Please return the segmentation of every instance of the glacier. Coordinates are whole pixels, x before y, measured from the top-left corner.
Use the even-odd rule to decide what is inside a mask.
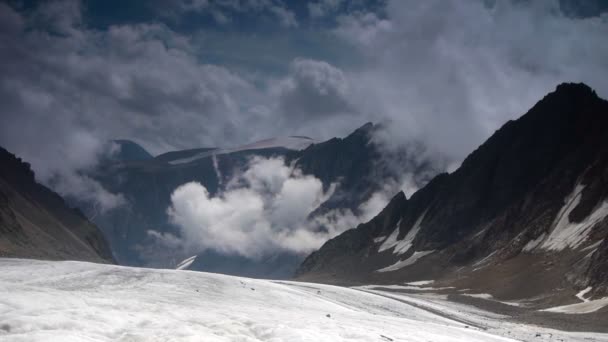
[[[390,293],[375,289],[350,288],[299,282],[261,280],[192,271],[149,269],[69,261],[46,261],[0,258],[0,340],[5,341],[300,341],[506,341],[520,340],[547,341],[559,336],[568,341],[586,340],[591,337],[599,341],[608,341],[608,334],[560,332],[545,328],[505,322],[502,317],[435,297]],[[439,312],[454,313],[453,317]]]

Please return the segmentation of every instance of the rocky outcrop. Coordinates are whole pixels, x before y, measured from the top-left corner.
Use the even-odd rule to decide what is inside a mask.
[[[107,243],[101,232],[76,209],[69,208],[60,196],[35,181],[35,176],[29,165],[0,147],[0,217],[0,257],[32,258],[58,260],[77,260],[107,263],[113,263],[114,259]]]

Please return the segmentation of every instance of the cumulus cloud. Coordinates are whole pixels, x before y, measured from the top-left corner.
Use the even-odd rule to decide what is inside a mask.
[[[195,182],[185,184],[176,189],[171,197],[171,205],[167,212],[171,222],[179,228],[180,236],[152,234],[164,244],[175,245],[177,240],[186,253],[198,253],[209,249],[226,254],[236,254],[251,258],[258,258],[278,250],[283,250],[295,253],[306,253],[319,247],[325,240],[341,232],[334,228],[324,229],[309,222],[307,217],[331,195],[334,187],[324,191],[320,180],[312,176],[304,175],[297,169],[285,164],[282,158],[261,158],[257,157],[252,159],[244,172],[232,179],[225,190],[212,197],[204,186]]]
[[[391,122],[387,127],[393,131],[388,137],[392,143],[411,140],[423,141],[433,151],[460,160],[506,121],[522,114],[560,82],[569,81],[582,81],[588,83],[604,96],[608,95],[608,82],[604,75],[608,67],[608,45],[604,43],[608,32],[608,19],[606,15],[583,18],[566,16],[557,1],[498,1],[395,1],[388,1],[384,17],[372,12],[360,12],[343,15],[334,31],[337,37],[350,42],[364,60],[356,70],[349,70],[358,109],[363,112],[379,114],[376,119]]]
[[[342,71],[326,62],[306,59],[295,59],[290,66],[290,75],[279,84],[279,101],[280,111],[289,112],[288,120],[315,121],[321,117],[335,115],[347,115],[356,111],[349,104],[349,82]]]
[[[0,38],[3,48],[0,54],[0,102],[3,106],[0,121],[0,144],[32,163],[39,179],[66,195],[87,195],[80,199],[93,200],[93,194],[99,194],[97,201],[101,208],[110,208],[122,203],[120,194],[111,194],[101,188],[99,184],[81,174],[95,167],[104,154],[108,139],[126,137],[141,141],[152,153],[182,147],[213,145],[219,141],[239,134],[236,129],[247,114],[245,99],[255,91],[249,82],[222,67],[199,63],[187,38],[176,33],[161,24],[114,25],[103,31],[88,29],[82,22],[80,1],[56,1],[43,4],[26,17],[5,4],[0,4],[0,17],[4,18]],[[238,92],[239,100],[234,97]]]
[[[338,208],[320,212],[315,212],[334,192],[339,184],[331,184],[325,192],[322,182],[313,176],[302,174],[300,170],[288,164],[281,158],[271,158],[253,157],[245,169],[229,180],[224,190],[212,196],[205,187],[197,182],[187,183],[177,188],[171,196],[171,205],[167,210],[169,221],[178,228],[177,234],[148,231],[149,235],[156,243],[173,251],[182,251],[183,255],[191,255],[209,250],[228,255],[236,255],[257,259],[282,251],[297,254],[306,254],[316,249],[329,239],[345,231],[370,220],[380,212],[398,191],[404,191],[409,196],[418,189],[412,175],[407,175],[396,180],[388,180],[381,189],[374,193],[354,211],[347,208]]]
[[[233,45],[222,30],[179,31],[171,20],[162,17],[89,27],[86,7],[76,0],[42,2],[38,7],[24,12],[0,2],[0,105],[0,144],[31,162],[40,179],[49,184],[52,179],[62,192],[89,193],[98,187],[87,178],[71,179],[96,166],[108,139],[127,138],[138,141],[154,154],[182,148],[236,145],[267,137],[293,134],[310,135],[320,140],[345,135],[366,121],[385,122],[388,134],[379,134],[378,140],[389,152],[397,145],[422,144],[424,157],[433,156],[457,163],[505,121],[517,117],[562,81],[583,81],[594,87],[601,96],[608,97],[608,80],[604,76],[608,67],[608,20],[606,15],[581,17],[565,14],[558,1],[420,1],[394,0],[369,2],[320,0],[301,7],[317,20],[309,26],[288,2],[273,0],[217,1],[189,0],[174,3],[177,9],[162,9],[175,15],[210,16],[227,23],[245,22],[244,18],[255,18],[289,28],[284,35],[271,34],[264,45],[265,32],[237,32]],[[109,207],[120,202],[120,195],[99,192],[99,201]],[[230,56],[231,66],[205,58],[208,50],[221,50],[215,56]],[[192,37],[209,37],[223,43],[214,45]],[[248,65],[250,53],[265,65]],[[289,46],[290,53],[275,51],[274,46]],[[274,44],[281,39],[299,44]],[[320,19],[329,15],[333,20]]]

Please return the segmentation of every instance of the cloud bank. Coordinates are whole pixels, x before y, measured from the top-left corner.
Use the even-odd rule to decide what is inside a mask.
[[[119,194],[111,194],[83,174],[97,166],[109,139],[126,138],[140,143],[153,154],[185,148],[237,145],[273,136],[306,135],[321,140],[347,134],[367,121],[384,122],[387,131],[377,137],[389,151],[397,145],[422,144],[426,155],[452,161],[456,164],[507,120],[519,116],[562,81],[586,82],[602,96],[608,97],[608,43],[608,17],[605,12],[573,17],[571,5],[565,12],[562,0],[518,1],[395,0],[377,1],[368,7],[357,1],[321,0],[300,7],[281,0],[245,1],[180,1],[170,7],[158,6],[167,14],[96,25],[89,1],[64,0],[43,2],[31,8],[21,8],[18,2],[0,4],[0,95],[0,144],[32,163],[39,179],[65,194],[83,197],[107,209],[124,203]],[[211,25],[197,26],[211,18]]]
[[[209,250],[228,255],[238,255],[254,259],[258,259],[281,251],[304,255],[318,248],[327,240],[372,218],[380,212],[398,189],[399,185],[387,184],[386,188],[374,194],[358,208],[357,215],[348,209],[338,208],[319,214],[313,214],[333,193],[338,184],[333,184],[324,192],[322,182],[313,176],[302,174],[300,170],[284,163],[284,159],[253,157],[244,171],[229,180],[225,190],[212,197],[204,186],[197,182],[186,183],[175,190],[171,197],[171,205],[167,210],[169,221],[178,228],[178,235],[148,231],[149,235],[160,245],[168,247],[173,251],[180,250],[187,256]],[[411,184],[407,184],[409,191],[415,191]]]
[[[285,164],[283,159],[277,158],[266,159],[256,157],[251,160],[246,171],[232,179],[224,191],[212,197],[204,186],[196,182],[187,183],[177,188],[171,196],[171,205],[167,212],[171,222],[179,228],[180,238],[153,233],[166,244],[178,244],[188,253],[198,253],[209,249],[226,254],[236,254],[251,258],[258,258],[278,250],[290,251],[296,253],[306,253],[319,247],[325,240],[341,232],[333,230],[326,231],[317,226],[308,224],[308,216],[330,196],[334,186],[324,192],[322,182],[313,176],[303,175],[299,170]]]

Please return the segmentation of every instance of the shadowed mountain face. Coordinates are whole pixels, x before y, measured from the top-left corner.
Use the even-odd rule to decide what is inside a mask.
[[[335,282],[389,283],[433,279],[458,288],[474,289],[504,298],[528,298],[541,295],[550,296],[591,286],[590,295],[599,296],[608,294],[608,140],[608,102],[600,98],[588,86],[581,84],[563,84],[540,101],[526,114],[517,120],[508,122],[464,161],[459,169],[452,173],[439,175],[408,199],[401,193],[374,219],[327,242],[316,252],[307,257],[297,271],[299,279]]]
[[[113,193],[122,193],[128,205],[102,213],[96,212],[95,208],[82,203],[74,202],[102,228],[119,262],[126,265],[142,265],[164,267],[174,267],[182,258],[189,257],[178,250],[174,251],[159,247],[148,232],[179,234],[179,230],[168,221],[167,209],[171,204],[171,195],[176,188],[188,182],[200,182],[213,197],[223,191],[231,179],[245,170],[252,157],[281,157],[287,165],[293,164],[306,175],[313,175],[321,181],[326,191],[333,184],[338,184],[331,196],[312,215],[320,215],[332,209],[349,209],[357,214],[361,204],[368,200],[372,194],[382,189],[385,182],[398,180],[395,170],[413,174],[416,184],[423,184],[437,173],[431,163],[423,162],[405,152],[396,152],[396,157],[388,161],[372,140],[373,131],[380,128],[371,124],[366,124],[345,138],[336,138],[314,145],[308,137],[291,137],[266,140],[239,148],[228,149],[204,148],[171,152],[149,159],[125,160],[112,160],[103,163],[91,176]],[[209,250],[202,251],[189,269],[256,277],[285,278],[290,277],[305,255],[282,251],[251,261],[239,256],[226,255]]]
[[[0,147],[0,217],[0,257],[10,257],[61,260],[77,260],[110,263],[114,262],[109,246],[100,231],[77,210],[69,208],[60,196],[35,181],[34,174],[29,165]]]

